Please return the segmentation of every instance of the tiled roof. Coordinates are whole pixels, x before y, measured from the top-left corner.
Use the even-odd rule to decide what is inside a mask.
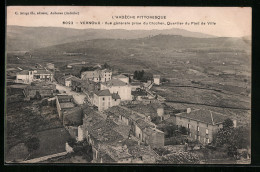
[[[141,86],[141,82],[131,82],[131,85],[134,86]]]
[[[66,102],[64,103],[60,103],[61,110],[62,109],[63,109],[75,107],[74,103],[70,102]]]
[[[132,156],[132,155],[128,153],[128,152],[124,146],[105,146],[107,147],[106,150],[108,154],[109,154],[111,158],[116,159],[114,160],[119,161],[120,159],[131,158]]]
[[[163,134],[163,132],[155,128],[145,128],[144,132],[148,135],[150,136],[151,135],[154,133],[159,133]]]
[[[58,94],[57,96],[59,100],[66,99],[73,99],[73,96],[72,95],[62,94]]]
[[[108,155],[105,151],[101,150],[100,149],[99,154],[102,159],[102,162],[105,163],[114,163],[117,161],[115,160]]]
[[[124,86],[128,85],[128,84],[118,79],[110,79],[112,80],[102,83],[102,84],[110,87],[115,86]]]
[[[201,122],[213,125],[224,122],[224,120],[228,118],[228,117],[216,112],[213,112],[209,110],[195,109],[197,110],[191,110],[191,112],[189,113],[185,112],[177,114],[175,115],[185,118],[190,119]]]
[[[131,110],[127,110],[121,107],[117,106],[114,106],[110,108],[105,111],[107,114],[109,111],[110,116],[111,115],[119,116],[122,115],[126,117],[130,117],[132,114]]]
[[[142,129],[144,129],[149,127],[153,127],[155,126],[150,123],[152,122],[148,122],[142,119],[140,119],[136,121],[137,125]]]
[[[137,141],[135,141],[131,139],[127,139],[121,143],[123,143],[123,144],[127,145],[129,153],[132,155],[133,155],[134,159],[142,157],[143,162],[146,163],[154,163],[157,156],[153,150],[148,147],[150,146],[138,145]]]
[[[125,76],[126,75],[119,74],[121,75],[114,76],[114,78],[129,78]]]
[[[66,80],[73,80],[73,79],[77,80],[80,79],[72,75],[68,75],[61,77]]]
[[[94,93],[98,96],[111,96],[111,94],[109,90],[107,89],[103,90],[101,90]]]
[[[52,74],[52,72],[42,69],[36,70],[37,72],[33,73],[36,74]]]
[[[23,75],[29,75],[29,70],[23,70],[19,72],[16,74]]]

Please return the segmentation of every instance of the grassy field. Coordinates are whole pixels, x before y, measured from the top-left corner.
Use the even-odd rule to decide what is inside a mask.
[[[41,106],[40,102],[38,101],[33,101],[35,102],[29,101],[30,102],[23,101],[19,101],[21,102],[8,103],[7,101],[6,114],[6,152],[7,152],[14,146],[20,143],[24,143],[28,138],[33,136],[37,136],[39,131],[62,127],[61,123],[60,122],[57,117],[57,113],[53,113],[54,109],[50,107],[49,108]],[[11,159],[13,158],[9,157],[7,158]]]

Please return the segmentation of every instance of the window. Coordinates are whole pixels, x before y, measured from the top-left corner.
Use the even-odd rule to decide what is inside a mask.
[[[198,136],[198,141],[200,141],[200,136]]]
[[[206,141],[208,144],[210,142],[208,138],[207,137]]]
[[[104,96],[103,98],[103,102],[105,100]]]
[[[187,128],[190,129],[190,124],[187,124]]]
[[[206,129],[206,134],[208,134],[208,129]]]
[[[199,131],[199,126],[197,126],[197,131]]]

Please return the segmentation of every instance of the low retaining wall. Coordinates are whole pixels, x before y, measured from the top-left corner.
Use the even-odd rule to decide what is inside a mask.
[[[63,152],[55,154],[45,156],[38,158],[28,160],[20,162],[23,163],[34,163],[41,162],[47,160],[51,158],[62,156],[66,155],[68,153],[66,152]]]

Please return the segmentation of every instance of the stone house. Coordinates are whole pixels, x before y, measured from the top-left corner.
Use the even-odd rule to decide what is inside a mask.
[[[155,85],[160,85],[160,75],[153,75],[153,81]]]
[[[34,81],[53,81],[53,73],[47,70],[43,69],[33,69],[31,70],[24,70],[20,72],[19,71],[16,75],[16,82],[19,83],[26,83],[26,84],[30,83]]]
[[[131,90],[131,86],[128,84],[118,79],[112,79],[112,80],[102,83],[101,84],[101,90],[103,90],[107,89],[111,92],[109,93],[115,93],[119,95],[121,99],[121,101],[128,101],[132,100]]]
[[[94,69],[96,70],[86,71],[82,72],[81,75],[81,79],[84,80],[90,80],[96,82],[105,82],[111,80],[112,76],[112,71],[108,69],[102,69],[104,70],[98,69]]]
[[[59,79],[59,83],[65,86],[70,87],[72,86],[72,82],[70,81],[80,79],[72,75],[66,75],[61,77]]]
[[[119,95],[115,93],[111,94],[109,90],[107,88],[106,90],[102,90],[94,92],[93,97],[92,104],[98,107],[98,110],[101,111],[105,110],[113,106],[116,106],[120,104],[121,99]]]
[[[202,143],[203,144],[207,144],[211,142],[212,142],[214,133],[215,133],[224,126],[222,124],[228,117],[222,114],[208,110],[204,110],[200,109],[192,110],[189,107],[186,112],[179,113],[175,115],[177,128],[178,127],[182,127],[180,126],[187,128],[189,137],[190,137]],[[233,120],[234,123],[234,127],[236,127],[236,120]]]

